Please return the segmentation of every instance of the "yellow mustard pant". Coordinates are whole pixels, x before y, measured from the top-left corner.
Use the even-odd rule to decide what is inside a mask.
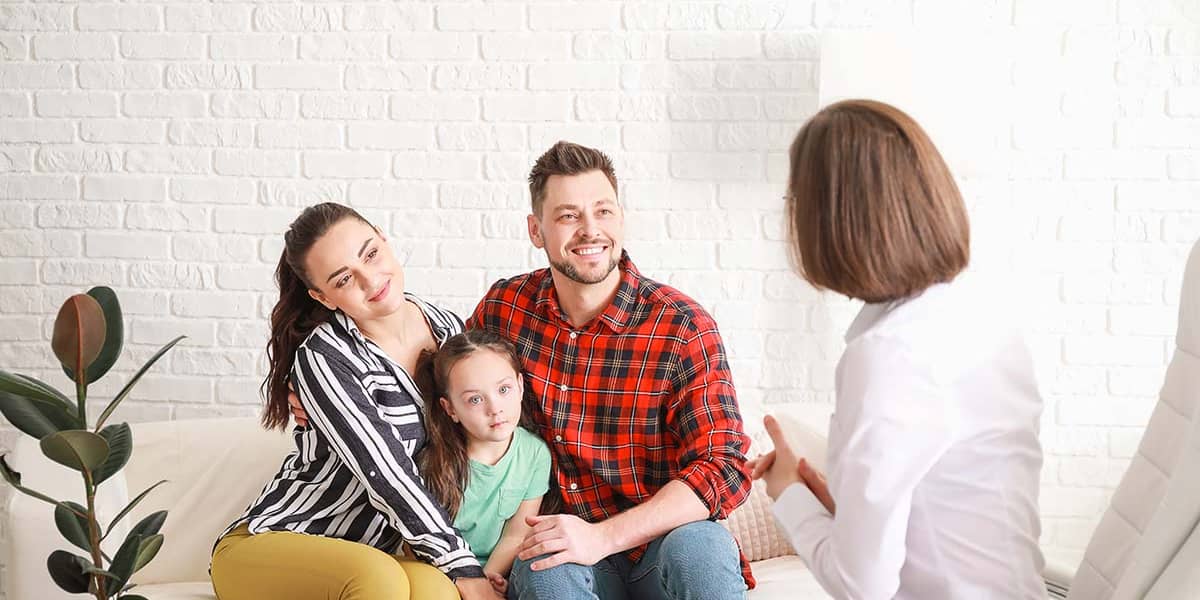
[[[333,538],[287,532],[267,532],[251,535],[243,524],[222,538],[214,550],[211,573],[214,589],[220,600],[459,600],[457,588],[441,571],[423,562],[391,555],[364,544]]]

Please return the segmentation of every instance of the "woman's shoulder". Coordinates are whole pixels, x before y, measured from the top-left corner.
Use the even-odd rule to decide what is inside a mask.
[[[352,322],[343,313],[334,313],[330,318],[313,329],[296,350],[297,361],[318,356],[328,362],[332,362],[354,371],[365,371],[366,368],[361,358],[354,352],[357,346]]]

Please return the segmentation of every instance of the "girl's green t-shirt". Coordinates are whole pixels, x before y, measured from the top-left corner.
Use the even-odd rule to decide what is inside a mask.
[[[460,508],[454,522],[481,564],[485,564],[499,540],[507,520],[514,515],[522,501],[539,497],[547,493],[551,466],[551,459],[548,447],[539,437],[523,428],[517,427],[508,451],[495,465],[487,465],[470,459],[470,475]]]

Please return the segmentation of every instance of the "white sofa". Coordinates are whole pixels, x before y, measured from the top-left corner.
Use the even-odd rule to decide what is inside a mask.
[[[205,600],[214,598],[207,572],[211,548],[218,534],[246,507],[292,448],[291,436],[262,430],[253,418],[197,420],[138,424],[133,426],[134,452],[126,470],[103,485],[97,507],[109,519],[126,504],[128,498],[163,478],[171,481],[152,492],[125,521],[126,527],[153,511],[170,510],[164,529],[165,542],[159,555],[132,579],[138,592],[153,600]],[[827,597],[778,531],[768,509],[768,501],[759,482],[750,500],[733,514],[726,523],[742,543],[758,581],[758,588],[747,595],[750,600],[790,600]],[[73,598],[56,588],[46,572],[46,557],[55,549],[71,549],[54,527],[51,506],[16,493],[10,505],[6,589],[9,600],[51,600]],[[65,499],[80,495],[78,474],[44,460],[34,440],[25,436],[17,444],[10,464],[23,475],[25,485]],[[788,424],[795,444],[808,449],[818,464],[823,464],[824,438],[793,421]],[[119,545],[126,532],[118,531],[109,539]]]

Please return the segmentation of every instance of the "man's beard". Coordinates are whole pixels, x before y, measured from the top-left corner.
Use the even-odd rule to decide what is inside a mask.
[[[605,280],[617,267],[619,262],[616,258],[612,258],[607,268],[598,276],[592,277],[588,277],[578,271],[573,265],[566,261],[556,261],[550,260],[550,265],[557,271],[561,273],[569,279],[578,283],[590,285],[599,283]]]

